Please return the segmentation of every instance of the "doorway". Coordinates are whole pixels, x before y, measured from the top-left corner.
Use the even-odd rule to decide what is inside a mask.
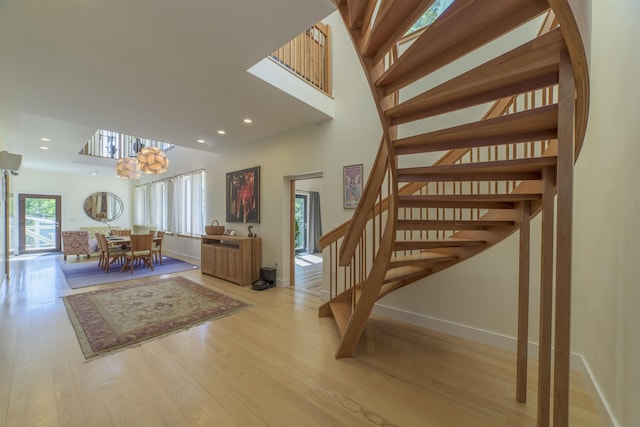
[[[318,242],[322,232],[321,203],[323,182],[321,173],[292,178],[290,187],[291,197],[291,208],[290,221],[291,225],[290,278],[290,286],[295,287],[296,290],[319,295],[322,288],[322,255]]]
[[[49,195],[41,195],[19,194],[19,245],[17,254],[49,252],[57,252],[61,251],[60,225],[61,209],[61,196]]]

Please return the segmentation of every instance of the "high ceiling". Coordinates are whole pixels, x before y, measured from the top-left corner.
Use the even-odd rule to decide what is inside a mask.
[[[75,170],[83,174],[98,168],[95,162],[85,163],[77,153],[98,127],[202,150],[214,151],[255,141],[326,119],[324,115],[245,71],[307,28],[330,14],[336,7],[328,0],[0,0],[0,139],[7,151],[23,155],[23,167],[57,170]],[[243,124],[245,116],[254,120],[252,125]],[[226,135],[217,135],[218,129],[225,129]]]

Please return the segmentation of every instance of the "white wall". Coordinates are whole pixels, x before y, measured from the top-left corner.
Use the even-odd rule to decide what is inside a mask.
[[[574,350],[583,355],[609,405],[618,425],[631,427],[640,425],[640,285],[640,195],[638,188],[640,181],[640,151],[638,145],[640,138],[640,95],[637,82],[640,72],[640,58],[637,42],[640,38],[640,3],[636,0],[596,1],[592,2],[593,28],[591,66],[591,101],[589,122],[584,147],[576,165],[574,267]]]
[[[296,191],[307,192],[313,192],[311,191],[319,192],[322,196],[323,189],[324,187],[322,178],[315,178],[311,179],[297,180],[296,183]]]
[[[5,240],[7,236],[7,230],[5,224],[5,196],[6,198],[5,189],[5,179],[4,176],[0,178],[0,250],[0,284],[6,277],[6,261],[9,254],[6,253],[5,248]],[[3,136],[0,132],[0,150],[4,150],[4,143]],[[4,173],[1,170],[0,173]]]
[[[21,168],[19,175],[11,178],[11,191],[14,197],[14,211],[13,224],[17,224],[18,206],[18,194],[61,195],[61,230],[73,230],[83,226],[99,226],[105,224],[89,218],[84,211],[84,200],[94,192],[104,191],[113,193],[123,200],[124,211],[121,217],[109,224],[114,226],[129,227],[131,223],[131,207],[130,184],[126,181],[113,176],[82,174],[45,171],[35,169]],[[12,239],[18,239],[15,234]]]
[[[206,169],[207,221],[216,219],[230,229],[236,229],[240,235],[247,235],[246,224],[225,223],[225,177],[228,172],[257,166],[261,167],[261,191],[260,224],[254,225],[254,230],[262,239],[262,266],[273,266],[278,263],[278,285],[287,285],[289,266],[288,230],[289,226],[289,181],[292,177],[315,172],[323,172],[322,220],[325,232],[349,219],[353,212],[342,208],[342,172],[345,165],[363,163],[365,178],[369,174],[379,143],[381,131],[373,102],[358,61],[353,53],[351,45],[341,42],[333,45],[334,59],[335,118],[322,123],[235,149],[227,149],[217,154],[177,147],[168,152],[170,162],[168,176],[200,168]],[[191,257],[199,257],[200,247],[197,239],[168,237],[162,249],[168,252],[177,251]],[[346,35],[336,14],[327,20],[336,36],[344,39]],[[153,180],[161,177],[142,177],[141,183]]]

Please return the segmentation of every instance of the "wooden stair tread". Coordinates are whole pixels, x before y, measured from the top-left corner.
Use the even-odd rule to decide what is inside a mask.
[[[373,62],[377,62],[382,54],[386,53],[393,44],[405,34],[420,17],[432,4],[435,0],[389,0],[382,3],[376,17],[375,23],[368,33],[364,34],[359,49],[363,57],[370,58],[376,57]]]
[[[502,116],[496,118],[484,120],[414,136],[400,139],[393,141],[396,154],[405,154],[449,150],[453,149],[505,144],[529,141],[547,140],[557,138],[558,110],[557,104]]]
[[[540,14],[549,8],[546,0],[471,0],[467,1],[456,1],[434,22],[422,34],[398,59],[394,65],[387,70],[376,83],[378,87],[384,88],[385,94],[393,92],[465,55]]]
[[[508,194],[501,194],[437,195],[406,195],[398,196],[398,203],[399,207],[415,207],[419,208],[434,207],[467,208],[496,209],[514,209],[516,202],[540,200],[542,195],[534,193],[510,193]]]
[[[427,268],[421,266],[411,265],[407,265],[389,269],[386,274],[384,281],[385,283],[393,281],[401,280],[407,278],[427,272]]]
[[[399,230],[485,230],[493,228],[505,228],[514,226],[514,221],[466,220],[398,220],[396,229]]]
[[[413,282],[409,280],[396,280],[398,281],[393,281],[385,283],[382,285],[378,294],[378,299],[380,299],[396,290],[408,285]],[[417,277],[416,280],[427,276],[430,273],[426,270],[425,273]]]
[[[557,165],[557,156],[547,156],[534,158],[457,164],[437,166],[417,167],[398,169],[398,181],[403,182],[429,182],[452,181],[477,181],[500,180],[541,180],[541,172],[544,168]]]
[[[408,255],[396,255],[392,257],[389,264],[390,268],[394,268],[409,265],[415,265],[420,264],[420,265],[453,261],[457,260],[458,256],[426,251],[421,252]]]
[[[351,316],[352,310],[352,306],[351,301],[345,302],[336,302],[332,301],[328,303],[330,307],[341,334],[344,335],[348,323]]]
[[[394,251],[429,249],[459,247],[470,247],[481,246],[487,243],[483,240],[459,239],[440,239],[438,240],[424,240],[402,241],[396,241],[394,244]]]
[[[348,5],[348,19],[349,27],[353,30],[359,30],[363,24],[366,20],[367,12],[372,2],[369,0],[341,0],[336,3],[340,6],[344,6]],[[345,18],[345,24],[347,21]]]
[[[558,28],[465,73],[391,108],[385,112],[394,125],[408,122],[476,105],[540,88],[556,84],[559,78],[559,63],[560,53],[566,50],[566,44]]]

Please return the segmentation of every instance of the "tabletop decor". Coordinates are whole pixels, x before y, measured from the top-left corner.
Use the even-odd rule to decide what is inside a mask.
[[[147,281],[118,287],[74,294],[62,297],[70,320],[72,324],[84,355],[87,360],[119,350],[142,344],[146,341],[183,330],[200,323],[232,314],[250,306],[249,304],[216,291],[183,277],[177,277]]]

